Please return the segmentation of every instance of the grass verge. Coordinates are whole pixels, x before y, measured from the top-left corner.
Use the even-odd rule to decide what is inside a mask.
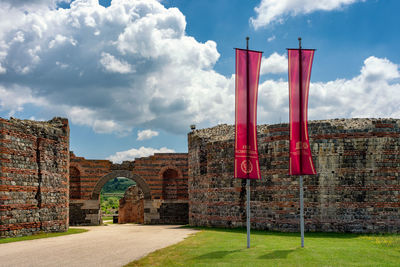
[[[7,243],[22,241],[31,240],[37,239],[54,237],[66,235],[75,234],[86,232],[89,231],[86,229],[74,228],[70,228],[67,232],[47,233],[41,233],[28,236],[19,237],[15,237],[9,238],[0,239],[0,244]]]
[[[366,235],[323,233],[305,233],[305,248],[300,248],[300,238],[298,233],[283,233],[259,231],[251,231],[251,249],[246,249],[246,229],[215,229],[199,228],[200,232],[175,245],[157,251],[137,261],[133,262],[125,266],[187,266],[249,266],[254,267],[263,266],[400,266],[400,235]]]

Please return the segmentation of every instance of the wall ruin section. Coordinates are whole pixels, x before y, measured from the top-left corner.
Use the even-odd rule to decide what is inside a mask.
[[[400,120],[392,119],[342,119],[338,120],[316,121],[309,122],[310,145],[318,175],[304,177],[305,229],[309,231],[369,233],[400,232]],[[245,180],[233,179],[234,161],[234,126],[220,125],[213,128],[192,131],[188,136],[189,151],[188,155],[189,169],[189,224],[195,226],[240,227],[245,226],[246,220],[245,207],[246,203]],[[262,180],[251,180],[251,228],[280,231],[299,231],[299,177],[288,175],[289,141],[289,131],[288,124],[258,125],[258,146]]]
[[[55,118],[47,122],[41,122],[13,119],[8,120],[0,118],[0,229],[0,237],[8,237],[28,235],[40,232],[56,232],[68,230],[69,176],[69,127],[67,119]]]
[[[116,177],[125,177],[134,180],[144,193],[144,223],[149,224],[184,224],[188,223],[188,200],[187,153],[162,153],[147,157],[139,158],[134,161],[127,161],[120,164],[114,164],[107,160],[93,160],[77,157],[71,152],[71,167],[76,169],[75,173],[79,173],[79,178],[73,178],[80,182],[75,185],[71,184],[70,201],[70,221],[71,225],[97,225],[101,223],[100,212],[100,204],[99,197],[101,188],[107,181]],[[168,175],[164,174],[174,173],[173,179]],[[167,195],[163,194],[167,191]]]
[[[123,197],[119,201],[118,219],[118,223],[122,224],[125,223],[144,223],[144,195],[141,189],[135,185],[131,185],[126,191]]]

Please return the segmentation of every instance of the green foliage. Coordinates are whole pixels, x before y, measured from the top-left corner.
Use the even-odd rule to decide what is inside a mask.
[[[106,214],[115,214],[119,207],[119,200],[123,195],[119,197],[113,196],[102,196],[101,194],[101,210]]]
[[[103,214],[114,214],[118,211],[119,205],[119,199],[122,198],[127,188],[136,183],[129,179],[121,177],[113,179],[109,181],[103,186],[100,197],[101,205],[101,209],[103,212]]]
[[[124,193],[128,187],[135,184],[135,182],[129,179],[121,177],[117,177],[119,178],[115,178],[109,181],[104,185],[102,189],[101,194],[108,193]]]
[[[38,239],[45,238],[61,236],[65,235],[76,234],[86,232],[89,230],[77,228],[68,228],[70,229],[66,232],[46,233],[41,233],[28,236],[18,237],[8,238],[0,239],[0,244],[4,243],[8,243],[22,241]]]
[[[262,266],[399,266],[400,252],[400,235],[366,235],[323,233],[305,233],[305,248],[300,247],[300,233],[282,233],[251,230],[251,248],[246,249],[246,231],[242,229],[223,229],[197,228],[202,231],[177,244],[157,251],[138,261],[134,261],[127,266],[203,266],[249,266],[253,267]]]

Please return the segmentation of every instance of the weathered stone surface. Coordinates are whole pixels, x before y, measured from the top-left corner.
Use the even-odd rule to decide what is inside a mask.
[[[400,179],[398,173],[400,169],[400,120],[392,119],[338,119],[336,120],[312,121],[309,125],[310,143],[318,175],[305,177],[305,222],[307,231],[344,232],[400,232]],[[234,126],[220,125],[215,127],[191,132],[188,137],[189,183],[189,221],[190,225],[205,226],[237,227],[245,225],[245,207],[246,201],[245,184],[242,180],[233,178],[234,136]],[[258,125],[258,145],[262,180],[251,182],[251,200],[252,228],[282,231],[299,231],[299,194],[298,177],[288,175],[289,139],[289,131],[288,124]]]
[[[187,212],[183,218],[180,211],[177,218],[168,215],[160,216],[160,208],[166,206],[162,203],[179,202],[188,203],[187,153],[162,153],[147,157],[139,158],[134,161],[126,161],[121,164],[113,164],[107,160],[93,160],[77,157],[71,152],[70,159],[71,182],[70,195],[71,200],[70,211],[70,225],[100,224],[100,214],[91,209],[85,209],[75,203],[85,203],[86,200],[99,200],[100,191],[102,187],[107,181],[116,177],[125,177],[134,180],[144,193],[143,207],[143,222],[147,224],[166,224],[173,223],[177,221],[187,221]],[[93,219],[96,214],[98,218]]]
[[[13,119],[7,120],[0,118],[0,162],[1,166],[0,173],[0,237],[5,237],[29,235],[40,231],[49,232],[66,231],[68,227],[68,207],[69,199],[68,195],[69,175],[69,128],[67,119],[55,118],[47,122],[41,122]]]
[[[144,195],[141,189],[138,186],[134,185],[128,188],[125,192],[124,197],[119,200],[118,223],[144,223]]]

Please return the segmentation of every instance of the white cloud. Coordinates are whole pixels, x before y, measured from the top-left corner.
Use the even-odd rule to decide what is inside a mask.
[[[364,117],[389,117],[400,118],[400,113],[398,106],[400,99],[400,84],[398,80],[400,76],[399,65],[393,63],[388,60],[371,56],[365,60],[359,75],[349,80],[343,79],[339,79],[325,83],[321,82],[315,82],[310,84],[309,103],[309,119],[324,119],[341,118]],[[258,119],[259,123],[275,123],[288,121],[288,85],[287,81],[279,80],[277,81],[269,80],[259,85],[259,96]]]
[[[274,35],[270,37],[266,40],[269,42],[271,42],[275,40],[276,38],[276,36]]]
[[[36,9],[39,7],[43,8],[44,7],[52,8],[56,8],[57,4],[64,2],[64,3],[68,3],[72,1],[73,0],[32,0],[26,1],[28,0],[1,0],[2,4],[7,4],[12,7],[16,8],[20,8],[25,10]]]
[[[39,1],[44,5],[37,5],[28,12],[24,11],[22,5],[6,3],[0,3],[0,16],[5,17],[0,22],[0,74],[7,76],[7,83],[29,88],[35,96],[47,99],[46,113],[70,116],[72,122],[89,126],[100,132],[116,131],[121,132],[128,132],[134,127],[157,128],[176,133],[187,133],[189,124],[208,125],[232,120],[233,108],[231,104],[234,100],[233,77],[227,78],[212,70],[219,57],[215,41],[201,43],[185,33],[186,23],[184,15],[176,8],[165,8],[159,1],[153,0],[124,1],[120,0],[111,1],[111,6],[106,8],[100,5],[97,0],[76,0],[71,3],[71,9],[58,9],[43,7],[53,1]],[[1,80],[0,85],[7,86]]]
[[[0,110],[8,111],[8,116],[13,116],[17,112],[23,111],[24,105],[28,104],[32,104],[38,106],[43,106],[47,105],[46,100],[42,97],[36,97],[30,88],[24,87],[17,85],[13,85],[5,87],[0,84]]]
[[[286,55],[279,55],[279,54],[275,52],[272,54],[267,58],[263,57],[262,59],[260,73],[262,75],[270,73],[276,74],[280,73],[284,73],[288,71],[288,61]]]
[[[234,97],[235,76],[226,77],[212,70],[219,57],[215,41],[201,43],[185,33],[186,23],[184,15],[176,8],[165,8],[159,1],[151,0],[124,1],[114,0],[108,8],[100,6],[97,0],[75,0],[69,9],[34,8],[29,12],[23,12],[16,7],[0,3],[0,104],[2,110],[11,114],[19,113],[27,104],[36,106],[45,114],[69,117],[72,123],[92,127],[96,132],[124,134],[130,133],[134,127],[149,129],[161,129],[169,132],[188,133],[190,124],[195,124],[200,128],[222,123],[234,123]],[[310,119],[363,116],[399,117],[400,90],[398,65],[387,59],[369,57],[365,61],[359,75],[351,79],[339,79],[325,83],[312,83],[310,91]],[[286,80],[268,80],[259,85],[259,110],[258,117],[260,123],[273,123],[287,120],[288,104],[288,89]],[[287,71],[287,60],[285,56],[274,53],[262,61],[262,73],[282,73]]]
[[[159,135],[159,132],[150,130],[151,129],[147,129],[147,130],[138,131],[137,136],[138,134],[137,140],[141,141],[149,139],[151,139],[151,138]]]
[[[76,107],[77,106],[71,107],[67,106],[63,105],[63,106],[57,108],[64,111],[62,112],[70,119],[72,123],[80,125],[86,125],[92,127],[95,132],[100,133],[116,133],[120,135],[126,135],[131,130],[125,128],[117,122],[113,120],[109,119],[100,118],[94,110],[88,108]],[[56,107],[50,107],[54,109]]]
[[[255,9],[257,14],[256,18],[251,18],[250,20],[254,28],[257,29],[261,27],[266,26],[274,22],[281,22],[288,16],[296,16],[302,14],[308,14],[317,11],[329,11],[342,8],[342,7],[358,2],[362,2],[366,0],[317,0],[319,1],[311,0],[261,0],[260,4]]]
[[[146,157],[153,155],[156,153],[172,153],[176,152],[172,149],[169,149],[165,147],[158,149],[153,148],[149,147],[143,147],[143,146],[138,149],[134,148],[126,151],[117,152],[113,155],[112,155],[106,158],[110,160],[115,163],[120,163],[124,161],[133,161],[135,158]]]
[[[77,42],[77,41],[72,38],[69,38],[65,36],[58,34],[57,34],[54,39],[52,39],[49,43],[48,48],[52,48],[58,45],[61,45],[67,42],[69,42],[71,45],[76,46]]]
[[[100,63],[102,64],[106,71],[124,74],[132,72],[132,67],[130,64],[123,60],[119,60],[117,59],[113,56],[107,53],[103,52],[101,55]]]

